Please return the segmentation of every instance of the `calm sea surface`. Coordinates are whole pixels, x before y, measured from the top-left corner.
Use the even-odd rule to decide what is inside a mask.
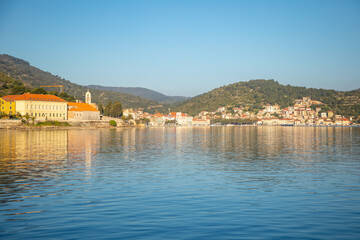
[[[227,239],[360,239],[360,128],[264,127],[238,127],[168,128],[77,130],[44,130],[40,131],[0,130],[0,239]]]

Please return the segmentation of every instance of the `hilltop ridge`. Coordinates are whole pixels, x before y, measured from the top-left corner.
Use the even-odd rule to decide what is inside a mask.
[[[246,107],[254,111],[262,109],[267,104],[279,104],[282,108],[292,105],[296,99],[306,96],[324,103],[326,107],[334,110],[336,114],[360,116],[360,89],[349,91],[341,91],[300,87],[280,84],[276,81],[272,79],[269,80],[261,79],[239,82],[220,87],[181,102],[174,103],[174,100],[184,100],[184,97],[170,97],[152,90],[144,88],[135,88],[107,87],[96,85],[82,86],[60,77],[31,66],[29,62],[4,54],[0,54],[0,71],[7,76],[21,81],[27,88],[34,88],[44,85],[64,85],[66,92],[78,99],[84,99],[84,95],[88,88],[92,88],[93,101],[99,103],[105,103],[108,101],[118,101],[122,103],[124,108],[144,108],[145,111],[166,113],[170,107],[172,111],[177,111],[187,113],[194,116],[203,111],[215,111],[217,108],[226,106],[241,107]],[[167,106],[159,104],[160,101]]]
[[[278,104],[282,107],[286,107],[292,105],[296,99],[297,99],[307,96],[322,102],[339,114],[351,115],[360,115],[360,91],[356,90],[344,92],[340,91],[320,89],[301,87],[296,87],[288,85],[282,85],[272,79],[268,80],[262,79],[258,79],[245,82],[239,82],[214,89],[208,92],[187,100],[177,105],[174,110],[179,111],[186,112],[192,115],[196,115],[202,111],[215,111],[217,108],[225,106],[244,107],[248,107],[252,110],[257,110],[262,109],[265,104]]]
[[[78,99],[83,99],[88,87],[73,83],[61,77],[42,70],[30,65],[30,63],[24,60],[5,54],[0,54],[0,72],[10,77],[22,81],[26,87],[33,88],[39,87],[42,85],[63,85],[66,92]],[[130,107],[136,108],[140,107],[145,108],[151,106],[158,105],[158,102],[150,100],[124,93],[111,91],[92,89],[92,95],[93,101],[99,103],[104,103],[108,101],[118,101],[122,103],[125,108]]]
[[[146,99],[155,101],[161,103],[166,104],[170,104],[182,101],[183,101],[190,98],[182,96],[168,96],[159,92],[150,89],[139,87],[112,87],[96,85],[88,85],[88,88],[93,89],[105,90],[110,91],[126,93]]]

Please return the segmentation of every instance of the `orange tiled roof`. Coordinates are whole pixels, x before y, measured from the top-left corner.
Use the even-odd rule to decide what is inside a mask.
[[[86,103],[82,103],[68,102],[68,106],[72,107],[67,111],[98,111],[97,109]]]
[[[160,113],[155,113],[154,116],[157,117],[163,117],[164,115]]]
[[[25,100],[40,101],[44,101],[61,102],[67,102],[59,97],[52,95],[36,94],[24,93],[26,94],[18,95],[11,95],[5,96],[3,97],[7,97],[13,100]]]
[[[13,102],[16,98],[20,96],[21,95],[9,95],[1,97],[2,99],[8,102]]]

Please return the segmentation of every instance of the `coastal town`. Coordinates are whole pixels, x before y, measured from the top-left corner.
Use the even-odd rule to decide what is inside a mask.
[[[293,101],[295,105],[282,108],[278,105],[265,105],[262,109],[255,111],[250,111],[248,107],[244,107],[224,106],[220,107],[214,112],[202,111],[196,116],[191,116],[185,113],[179,112],[169,112],[165,114],[161,113],[150,114],[141,108],[137,109],[124,109],[118,119],[114,118],[112,120],[123,125],[122,121],[125,125],[142,126],[199,126],[222,125],[271,125],[294,126],[346,126],[355,125],[356,117],[352,116],[348,118],[344,116],[335,114],[333,111],[322,107],[324,103],[307,97]],[[0,98],[0,104],[1,116],[6,119],[11,118],[8,116],[15,116],[25,122],[32,120],[33,122],[53,121],[77,123],[86,122],[109,122],[111,118],[103,116],[97,105],[91,101],[91,94],[89,90],[85,93],[85,102],[78,100],[75,102],[68,102],[54,95],[25,93],[21,95],[9,95]]]
[[[270,105],[270,104],[263,106],[263,109],[256,111],[249,111],[249,107],[237,107],[227,106],[219,107],[215,112],[202,111],[196,116],[189,116],[188,114],[180,112],[169,112],[169,114],[163,114],[159,113],[153,114],[146,113],[141,110],[126,109],[123,114],[127,117],[130,116],[134,119],[149,119],[148,124],[152,126],[163,126],[169,123],[174,123],[181,126],[194,126],[225,125],[239,125],[243,124],[262,125],[302,126],[348,126],[353,125],[354,117],[347,118],[341,115],[335,115],[332,110],[324,111],[321,106],[324,104],[309,97],[302,97],[304,98],[295,100],[294,105],[286,108],[282,108],[278,105]]]

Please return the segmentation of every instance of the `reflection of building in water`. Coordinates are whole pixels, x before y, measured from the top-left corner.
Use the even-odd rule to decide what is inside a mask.
[[[13,131],[0,131],[0,172],[15,173],[16,177],[4,178],[3,180],[10,183],[19,178],[23,179],[30,178],[35,174],[36,178],[40,179],[52,175],[55,169],[62,168],[67,165],[67,131],[64,130],[52,131],[43,130],[39,131],[22,131],[17,130]]]
[[[16,145],[16,136],[13,131],[10,131],[0,130],[0,160],[4,160],[17,158],[16,157],[15,149]]]
[[[71,158],[77,160],[75,159],[81,160],[85,159],[85,164],[87,168],[90,168],[92,163],[92,155],[94,155],[97,151],[98,146],[99,148],[100,136],[100,131],[77,130],[71,130],[73,131],[68,131],[68,153]]]
[[[17,160],[48,160],[67,159],[67,130],[49,131],[41,131],[10,131],[2,132],[0,140],[1,146],[0,150],[1,158],[9,158]]]

